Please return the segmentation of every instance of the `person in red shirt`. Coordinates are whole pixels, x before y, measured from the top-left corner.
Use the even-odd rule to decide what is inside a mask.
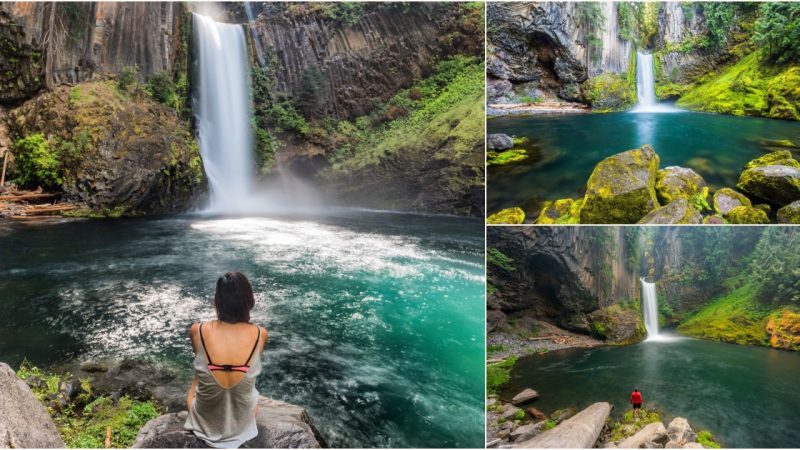
[[[638,418],[638,411],[641,407],[643,402],[643,398],[641,394],[635,387],[630,397],[630,402],[633,408],[633,416]]]

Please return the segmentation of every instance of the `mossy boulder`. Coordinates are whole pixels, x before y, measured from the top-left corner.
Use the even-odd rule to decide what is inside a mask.
[[[729,212],[725,217],[728,222],[732,224],[769,224],[770,222],[766,212],[762,210],[749,206],[737,206],[729,211]]]
[[[713,199],[714,210],[715,210],[717,214],[725,215],[732,209],[738,206],[752,206],[751,201],[743,194],[729,188],[722,188],[715,192]]]
[[[703,218],[703,224],[711,224],[718,225],[725,224],[726,222],[722,217],[715,215],[711,216],[707,216]]]
[[[596,112],[603,112],[622,111],[631,108],[636,102],[636,86],[624,75],[613,73],[605,73],[589,79],[582,84],[582,88],[586,100]]]
[[[778,223],[791,224],[800,224],[800,201],[796,201],[782,208],[777,211],[777,219]]]
[[[536,221],[537,224],[576,224],[580,223],[580,212],[584,199],[577,200],[569,199],[561,199],[554,202],[548,201],[543,205],[541,212]]]
[[[704,179],[692,169],[675,166],[670,166],[657,172],[656,183],[656,190],[658,199],[661,205],[665,205],[674,201],[680,198],[689,199],[701,192],[707,185]]]
[[[769,153],[761,157],[755,159],[747,163],[744,167],[745,170],[751,168],[772,165],[781,165],[800,168],[800,162],[794,159],[789,150],[782,150]]]
[[[44,133],[48,146],[59,159],[59,174],[65,199],[80,206],[81,214],[89,216],[125,216],[171,212],[185,210],[195,205],[207,188],[198,146],[187,123],[180,118],[174,109],[161,104],[144,95],[121,92],[112,80],[59,87],[35,97],[12,112],[10,123],[13,132],[21,137]]]
[[[496,213],[489,215],[486,220],[488,224],[522,224],[525,218],[525,213],[520,207],[513,207],[504,209]]]
[[[634,149],[611,156],[600,162],[594,169],[587,183],[587,189],[581,211],[581,223],[599,223],[622,224],[635,223],[650,212],[659,207],[655,186],[660,159],[651,146],[646,145],[639,149]]]
[[[786,165],[767,165],[747,169],[743,171],[737,184],[737,188],[749,195],[775,205],[786,205],[800,199],[800,168]]]
[[[680,198],[667,205],[654,210],[641,219],[638,223],[641,224],[698,224],[703,223],[703,217],[695,208],[690,205],[687,199]]]
[[[498,153],[496,152],[487,152],[487,166],[492,166],[507,165],[524,161],[528,159],[529,155],[525,149],[513,149]]]
[[[622,343],[632,343],[641,339],[645,336],[646,332],[640,311],[630,308],[625,307],[620,304],[615,304],[595,311],[587,315],[586,318],[590,333],[596,338],[613,342]]]

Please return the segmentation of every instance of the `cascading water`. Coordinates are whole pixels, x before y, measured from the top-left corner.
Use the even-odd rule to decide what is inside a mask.
[[[250,78],[247,47],[243,27],[233,24],[219,23],[208,17],[193,13],[193,35],[198,64],[196,72],[197,85],[195,91],[194,103],[200,149],[210,189],[210,212],[235,212],[242,211],[253,183],[253,140],[249,112],[249,94]]]
[[[669,105],[662,104],[658,102],[655,94],[655,88],[653,62],[653,54],[637,53],[636,62],[636,68],[637,94],[638,100],[637,105],[630,111],[637,113],[668,112],[678,112],[680,110]]]
[[[657,299],[656,288],[655,283],[649,283],[645,281],[645,278],[641,278],[642,294],[642,306],[646,330],[647,330],[647,340],[658,338],[659,334]]]

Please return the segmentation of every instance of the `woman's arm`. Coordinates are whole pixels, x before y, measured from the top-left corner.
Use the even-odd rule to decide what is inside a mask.
[[[195,375],[187,395],[187,410],[191,410],[191,407],[195,396],[196,388],[198,380],[197,375]]]

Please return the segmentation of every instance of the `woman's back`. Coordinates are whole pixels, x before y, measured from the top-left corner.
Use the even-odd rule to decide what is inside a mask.
[[[258,399],[258,393],[255,386],[256,377],[261,371],[260,354],[266,339],[266,330],[248,323],[230,324],[219,320],[193,326],[191,332],[192,342],[196,352],[194,364],[196,375],[196,385],[193,398],[189,405],[189,413],[185,427],[212,447],[225,448],[235,448],[258,435],[254,416]]]

